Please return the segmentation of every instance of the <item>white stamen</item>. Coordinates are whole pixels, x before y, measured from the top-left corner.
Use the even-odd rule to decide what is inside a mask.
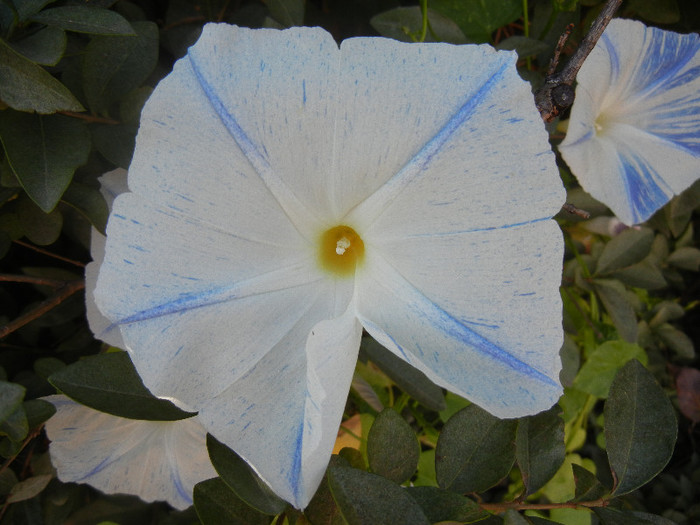
[[[337,241],[336,249],[336,253],[339,255],[343,255],[347,249],[348,248],[349,248],[351,244],[349,240],[345,237],[342,237],[341,239]]]

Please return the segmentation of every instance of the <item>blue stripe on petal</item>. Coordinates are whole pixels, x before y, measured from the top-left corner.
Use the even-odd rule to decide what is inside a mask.
[[[653,213],[668,202],[673,194],[672,190],[663,180],[657,172],[640,157],[629,151],[624,151],[619,154],[623,175],[623,181],[632,213],[634,217],[634,223],[644,222],[653,215]]]

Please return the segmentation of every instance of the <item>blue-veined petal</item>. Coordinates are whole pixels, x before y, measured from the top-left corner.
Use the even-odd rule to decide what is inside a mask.
[[[337,318],[319,322],[310,326],[303,320],[247,374],[201,409],[199,417],[218,439],[231,444],[240,455],[245,458],[278,495],[301,509],[307,505],[321,481],[331,453],[354,371],[362,329],[355,316],[354,308],[351,303],[349,308]],[[338,304],[345,303],[353,288],[351,281],[345,281],[335,292],[330,288],[314,307],[323,312],[332,309],[335,299],[342,298]],[[295,350],[306,345],[306,353]]]
[[[639,22],[618,19],[612,21],[578,74],[578,87],[566,138],[560,146],[561,153],[585,190],[604,203],[626,224],[644,222],[673,196],[691,185],[700,175],[700,38],[697,34],[682,35],[656,28],[647,28]]]
[[[550,217],[563,205],[564,193],[541,119],[535,108],[530,88],[516,73],[514,53],[496,51],[489,46],[404,46],[396,42],[373,39],[351,39],[340,48],[351,56],[350,71],[342,74],[358,76],[360,89],[351,92],[344,113],[351,124],[342,140],[345,147],[339,152],[338,171],[348,181],[358,179],[357,183],[335,184],[346,192],[338,197],[348,200],[362,188],[375,192],[350,212],[351,221],[367,235],[367,226],[381,216],[371,228],[377,235],[398,237],[411,234],[495,227]],[[377,138],[369,144],[361,142],[367,133]],[[385,136],[394,136],[397,140],[381,140]],[[388,78],[375,73],[384,70]],[[426,93],[422,98],[411,93]]]
[[[55,406],[58,411],[44,425],[51,441],[50,450],[51,461],[57,471],[59,479],[65,482],[87,483],[108,494],[134,494],[146,501],[166,501],[178,509],[184,509],[192,505],[192,490],[196,483],[216,476],[206,450],[206,431],[196,418],[173,421],[144,421],[127,419],[103,413],[79,404],[64,396],[55,395],[44,398]]]
[[[368,262],[358,276],[358,315],[365,329],[389,349],[423,372],[436,383],[471,400],[499,417],[519,417],[545,410],[555,403],[561,393],[558,375],[561,365],[558,353],[562,343],[561,306],[558,289],[563,251],[560,232],[554,221],[544,221],[538,224],[504,229],[459,234],[416,237],[368,248]]]

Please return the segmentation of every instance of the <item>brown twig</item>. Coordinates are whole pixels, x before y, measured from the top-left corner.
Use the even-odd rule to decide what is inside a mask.
[[[49,286],[55,288],[62,286],[67,282],[65,280],[51,279],[24,275],[4,274],[0,274],[0,281],[7,282],[25,283],[44,286]]]
[[[28,243],[18,240],[12,241],[19,245],[37,252],[73,265],[83,268],[85,267],[85,264],[79,261],[77,261],[58,255],[49,251]]]
[[[597,17],[576,51],[559,73],[554,73],[558,60],[559,54],[555,49],[555,55],[544,84],[535,95],[536,104],[544,121],[550,122],[559,114],[573,104],[574,98],[574,90],[572,86],[581,67],[601,36],[610,21],[622,2],[622,0],[608,0]],[[566,41],[567,33],[559,39],[557,48]]]
[[[60,114],[74,118],[77,118],[85,121],[89,123],[100,123],[104,124],[117,125],[122,123],[119,121],[107,118],[91,115],[87,113],[81,113],[69,111],[59,111]]]
[[[569,213],[580,217],[584,219],[590,219],[590,213],[577,207],[570,203],[566,203],[562,206],[562,210],[563,210]]]
[[[0,339],[1,339],[32,321],[38,318],[58,305],[73,294],[80,290],[84,289],[85,285],[83,280],[66,281],[62,286],[58,288],[54,294],[28,312],[18,317],[9,323],[0,328]]]

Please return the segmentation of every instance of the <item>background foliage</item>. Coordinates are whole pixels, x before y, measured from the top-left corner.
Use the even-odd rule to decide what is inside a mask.
[[[671,202],[642,227],[621,230],[604,207],[583,194],[563,162],[560,169],[572,203],[593,213],[590,223],[563,213],[558,217],[568,243],[562,285],[566,339],[563,349],[565,395],[551,411],[518,420],[499,420],[438,387],[371,340],[364,339],[339,443],[347,445],[333,458],[321,488],[304,514],[289,508],[261,484],[243,461],[211,437],[207,446],[220,478],[203,482],[195,488],[195,507],[179,513],[165,504],[146,504],[130,496],[105,496],[87,486],[58,482],[50,464],[42,425],[54,408],[39,398],[60,389],[81,401],[124,416],[177,418],[144,391],[125,354],[108,354],[86,327],[82,269],[89,260],[90,226],[104,232],[108,212],[96,178],[115,167],[129,167],[141,108],[154,87],[197,38],[205,21],[223,21],[252,27],[323,26],[339,40],[356,35],[381,35],[406,41],[489,42],[500,48],[518,50],[522,75],[536,87],[541,81],[556,40],[569,22],[577,24],[566,52],[570,52],[602,5],[599,0],[433,0],[417,2],[393,0],[119,0],[0,0],[0,355],[0,524],[196,523],[426,524],[430,523],[585,524],[700,524],[700,457],[698,453],[700,410],[700,372],[694,346],[700,325],[699,183]],[[681,32],[698,31],[700,20],[696,0],[625,0],[620,15]],[[549,127],[554,145],[563,137],[557,121]]]

